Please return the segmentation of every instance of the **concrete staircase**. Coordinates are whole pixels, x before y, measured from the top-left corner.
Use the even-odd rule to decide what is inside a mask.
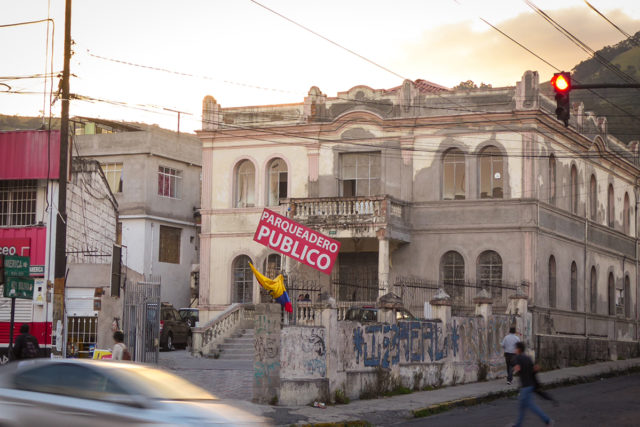
[[[254,329],[244,329],[239,331],[230,338],[226,338],[220,348],[220,355],[219,359],[223,360],[246,361],[254,362]]]

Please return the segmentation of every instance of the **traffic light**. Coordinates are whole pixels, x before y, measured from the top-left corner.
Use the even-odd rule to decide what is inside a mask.
[[[571,90],[571,75],[567,72],[562,72],[558,73],[555,73],[551,81],[551,85],[553,86],[555,93],[555,98],[557,103],[556,114],[558,119],[563,121],[566,127],[568,126],[568,122],[570,115],[570,103],[569,94]]]

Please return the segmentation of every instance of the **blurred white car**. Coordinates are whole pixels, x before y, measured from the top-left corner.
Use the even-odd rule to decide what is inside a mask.
[[[127,426],[208,426],[212,425],[243,426],[270,425],[268,420],[219,401],[215,396],[183,379],[165,371],[140,364],[71,359],[35,359],[13,363],[0,367],[0,427],[20,426],[102,427]]]

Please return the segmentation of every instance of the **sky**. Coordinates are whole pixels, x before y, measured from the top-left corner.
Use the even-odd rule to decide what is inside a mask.
[[[403,79],[424,79],[450,88],[466,80],[498,86],[513,86],[527,69],[540,71],[541,81],[547,81],[555,70],[480,21],[480,16],[560,69],[568,70],[589,56],[560,34],[521,0],[263,0],[258,2],[391,71],[382,69],[283,19],[250,0],[75,0],[72,12],[73,57],[71,63],[71,92],[101,101],[71,101],[71,115],[153,123],[176,130],[177,114],[166,109],[182,111],[180,131],[193,131],[201,128],[202,98],[210,94],[224,107],[302,102],[310,87],[317,86],[330,97],[361,84],[376,88],[388,88],[400,85]],[[28,76],[50,72],[51,47],[47,50],[47,24],[41,23],[16,27],[0,27],[0,81],[18,93],[2,93],[8,88],[0,84],[0,115],[39,115],[50,110],[43,79],[10,80],[6,77]],[[579,0],[531,0],[594,50],[620,42],[624,36]],[[55,22],[55,32],[49,31],[49,46],[53,32],[53,72],[62,71],[64,28],[64,0],[0,0],[0,25],[47,18],[48,14]],[[592,0],[588,1],[630,35],[640,30],[640,0]],[[162,72],[130,64],[160,68],[184,74]],[[60,102],[53,103],[52,113],[59,116]],[[57,77],[53,81],[54,92],[58,86]],[[109,61],[93,55],[122,62]]]

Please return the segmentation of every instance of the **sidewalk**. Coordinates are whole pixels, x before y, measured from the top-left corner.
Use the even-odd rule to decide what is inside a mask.
[[[365,420],[375,425],[381,424],[388,425],[399,424],[406,420],[414,417],[414,411],[420,411],[429,408],[426,412],[461,404],[473,404],[476,399],[480,400],[503,395],[517,390],[517,385],[507,385],[505,379],[447,387],[436,390],[416,392],[411,394],[370,400],[358,400],[346,405],[327,406],[325,410],[309,406],[291,407],[257,405],[246,402],[241,406],[248,411],[270,418],[278,425],[325,423],[355,420]],[[634,368],[640,368],[640,358],[634,359],[606,362],[579,367],[567,368],[541,373],[539,377],[543,385],[558,386],[621,373]]]

